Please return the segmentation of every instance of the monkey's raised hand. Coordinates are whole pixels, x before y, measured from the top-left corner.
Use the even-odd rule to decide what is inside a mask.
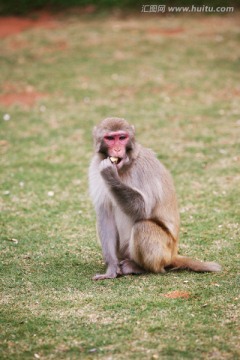
[[[108,157],[107,159],[105,159],[100,162],[99,169],[102,176],[108,184],[109,185],[113,184],[119,177],[117,169],[117,166],[113,163],[111,161]]]
[[[107,158],[105,159],[100,162],[99,169],[101,174],[107,171],[104,170],[106,170],[111,171],[117,174],[117,169],[115,164],[111,162],[110,158]]]

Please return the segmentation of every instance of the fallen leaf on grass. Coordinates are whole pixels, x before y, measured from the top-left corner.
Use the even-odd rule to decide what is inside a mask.
[[[12,242],[14,242],[12,243],[18,244],[18,240],[13,238],[12,238],[8,240]]]
[[[168,292],[170,293],[163,294],[164,297],[173,299],[180,298],[188,299],[190,297],[190,293],[189,292],[181,291],[175,290],[177,291]]]

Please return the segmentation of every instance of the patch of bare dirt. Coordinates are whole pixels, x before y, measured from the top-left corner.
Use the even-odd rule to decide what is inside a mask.
[[[33,106],[36,101],[45,96],[45,95],[36,92],[32,93],[22,92],[20,93],[10,94],[6,94],[0,95],[0,103],[5,106],[11,106],[16,104],[19,105]]]
[[[156,28],[152,28],[148,30],[148,33],[155,35],[153,34],[158,34],[166,36],[173,36],[184,32],[185,30],[182,28],[161,28],[163,29]]]
[[[37,91],[31,86],[27,86],[23,88],[20,86],[10,83],[6,83],[1,87],[4,91],[0,96],[0,104],[6,107],[9,107],[13,105],[18,105],[26,107],[30,107],[32,106],[40,99],[47,96],[46,94]]]
[[[20,33],[30,28],[48,28],[46,29],[54,28],[58,26],[58,22],[55,17],[51,14],[47,12],[42,12],[30,17],[21,17],[13,16],[1,17],[0,20],[0,38],[2,38]]]
[[[190,293],[185,291],[181,291],[175,290],[177,291],[168,292],[170,293],[163,294],[164,297],[174,299],[178,298],[189,299],[190,295]]]

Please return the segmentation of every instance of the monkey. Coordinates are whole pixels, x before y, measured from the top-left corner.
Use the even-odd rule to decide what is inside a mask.
[[[120,276],[134,274],[142,274],[147,272],[158,273],[163,273],[168,269],[186,269],[198,272],[214,272],[221,271],[221,266],[214,262],[204,262],[179,255],[178,249],[180,222],[176,193],[171,174],[157,158],[153,151],[140,145],[135,139],[135,128],[124,119],[110,117],[103,120],[99,125],[94,127],[93,132],[94,147],[95,151],[89,167],[89,190],[96,213],[97,223],[97,234],[101,243],[103,256],[106,266],[106,272],[102,274],[96,274],[92,280],[112,279]]]

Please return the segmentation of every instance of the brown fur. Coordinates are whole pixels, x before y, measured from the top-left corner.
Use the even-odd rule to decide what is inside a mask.
[[[179,215],[175,191],[171,175],[157,159],[152,151],[143,147],[135,142],[134,129],[124,119],[112,118],[107,118],[98,126],[94,130],[95,153],[89,169],[89,177],[90,191],[97,214],[98,234],[102,244],[103,255],[108,269],[105,274],[94,276],[96,280],[116,277],[120,274],[139,273],[146,271],[161,273],[165,272],[165,268],[189,269],[195,271],[220,271],[221,267],[216,263],[194,260],[178,255],[179,223]],[[121,131],[129,133],[129,142],[127,147],[121,150],[125,155],[119,165],[114,165],[108,158],[109,150],[104,141],[104,135],[110,131]],[[111,153],[115,151],[113,146]]]

